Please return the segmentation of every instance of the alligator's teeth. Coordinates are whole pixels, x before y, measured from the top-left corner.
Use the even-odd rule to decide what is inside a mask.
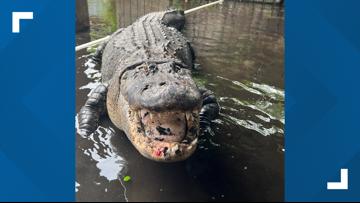
[[[191,145],[193,145],[197,144],[198,140],[198,138],[194,139],[191,143]]]
[[[140,109],[142,110],[139,110],[139,115],[140,113],[141,118],[143,118],[146,112],[144,109]]]
[[[187,111],[186,111],[185,115],[186,113],[186,119],[189,121],[193,121],[193,117],[191,112]]]
[[[175,152],[179,150],[179,145],[177,144],[172,147],[172,151]]]

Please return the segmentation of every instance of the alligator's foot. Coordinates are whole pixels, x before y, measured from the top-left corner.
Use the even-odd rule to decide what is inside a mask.
[[[99,119],[101,115],[103,115],[106,111],[106,102],[107,86],[103,84],[102,84],[93,89],[88,98],[88,99],[85,104],[80,110],[79,115],[78,113],[79,130],[79,134],[86,136],[94,132],[97,128],[99,123]]]
[[[215,119],[219,114],[220,108],[216,98],[213,92],[204,88],[200,88],[200,91],[202,95],[203,102],[201,110],[199,115],[200,119],[200,127],[202,131],[206,131],[210,126],[211,125],[211,121]]]

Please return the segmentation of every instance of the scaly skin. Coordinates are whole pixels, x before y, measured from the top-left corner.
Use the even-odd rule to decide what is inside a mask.
[[[211,120],[215,118],[219,112],[219,107],[216,99],[210,91],[197,87],[191,76],[191,70],[193,66],[194,56],[191,46],[179,30],[183,28],[185,21],[183,13],[176,11],[149,13],[138,20],[127,28],[121,29],[114,33],[103,49],[99,49],[96,54],[98,59],[102,54],[102,80],[104,85],[94,90],[85,106],[81,110],[79,114],[79,125],[85,134],[92,132],[105,105],[103,95],[106,95],[106,105],[108,114],[111,120],[119,129],[123,130],[136,149],[144,156],[155,161],[166,162],[183,161],[193,154],[197,146],[197,139],[199,135],[200,127],[209,126]]]

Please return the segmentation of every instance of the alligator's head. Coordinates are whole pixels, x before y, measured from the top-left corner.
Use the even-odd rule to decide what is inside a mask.
[[[109,115],[113,122],[126,133],[128,137],[139,152],[144,156],[155,161],[168,162],[180,161],[185,159],[192,155],[197,146],[197,140],[199,132],[199,113],[202,103],[201,96],[195,83],[191,77],[191,73],[180,64],[173,62],[167,62],[149,63],[151,62],[133,66],[118,74],[111,82],[109,87],[107,103]]]

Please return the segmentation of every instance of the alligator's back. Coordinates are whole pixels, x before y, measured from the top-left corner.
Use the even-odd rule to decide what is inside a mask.
[[[122,71],[127,67],[139,63],[149,61],[154,61],[175,60],[186,65],[187,67],[191,68],[193,64],[193,54],[190,45],[180,31],[178,30],[184,22],[179,22],[181,25],[177,24],[181,19],[178,18],[179,13],[174,14],[174,11],[160,12],[147,14],[136,21],[136,22],[124,29],[121,29],[114,33],[105,48],[102,60],[102,78],[104,83],[111,79],[115,71]]]

